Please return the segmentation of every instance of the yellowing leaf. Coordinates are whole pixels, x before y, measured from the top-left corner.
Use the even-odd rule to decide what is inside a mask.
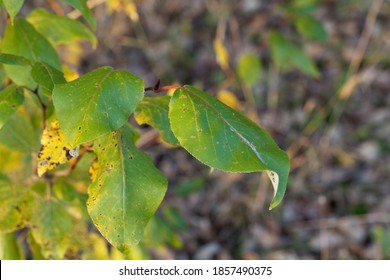
[[[132,21],[137,22],[139,19],[137,8],[135,4],[132,0],[125,0],[125,11],[128,16],[129,16]]]
[[[217,62],[223,70],[227,70],[229,66],[229,55],[225,47],[222,42],[219,38],[215,38],[213,46],[214,46],[214,50],[216,54],[216,58]]]
[[[59,165],[67,162],[74,157],[78,156],[78,149],[71,149],[71,147],[66,144],[63,134],[59,126],[58,120],[56,120],[51,123],[51,126],[46,128],[43,133],[41,140],[41,147],[40,151],[38,155],[38,175],[41,176],[46,172],[53,169]]]
[[[106,2],[107,8],[110,13],[114,12],[120,12],[124,11],[129,17],[133,22],[137,22],[139,19],[137,8],[133,0],[107,0]]]
[[[100,167],[99,163],[97,159],[95,159],[90,166],[89,171],[90,178],[93,183],[95,181],[100,168]]]
[[[64,75],[65,80],[68,82],[75,80],[80,77],[77,71],[72,69],[65,65],[63,65],[62,68]]]
[[[226,90],[222,90],[218,92],[218,99],[224,103],[225,104],[234,109],[240,110],[242,107],[242,105],[235,95],[235,94],[230,91]]]

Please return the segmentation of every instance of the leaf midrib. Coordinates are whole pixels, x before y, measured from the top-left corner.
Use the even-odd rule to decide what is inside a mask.
[[[82,125],[85,121],[86,117],[91,105],[94,100],[97,93],[98,92],[102,89],[101,86],[103,82],[107,79],[109,75],[113,73],[114,71],[113,69],[109,69],[111,70],[106,74],[104,76],[100,82],[98,83],[98,87],[96,87],[96,89],[93,93],[92,98],[91,98],[85,111],[84,110],[84,114],[81,123]],[[81,131],[78,131],[77,134],[77,136],[74,142],[77,143],[80,137]]]
[[[118,129],[117,138],[119,148],[119,152],[121,168],[122,184],[122,210],[123,208],[122,215],[123,226],[122,231],[122,236],[123,240],[126,240],[125,236],[126,228],[125,210],[126,211],[125,205],[126,185],[125,170],[123,152],[123,148],[122,146],[123,144],[121,136],[121,131],[119,130]]]
[[[266,166],[268,167],[268,166],[262,157],[259,153],[254,145],[250,143],[248,139],[247,139],[233,126],[224,118],[223,117],[210,103],[203,98],[197,94],[190,90],[185,87],[181,88],[189,95],[192,95],[198,98],[216,114],[218,118],[222,120],[230,129],[232,131],[237,135],[241,142],[250,147],[250,148],[254,153],[259,160]]]

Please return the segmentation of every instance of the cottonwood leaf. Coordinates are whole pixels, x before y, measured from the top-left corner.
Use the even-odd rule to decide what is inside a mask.
[[[87,21],[91,27],[95,29],[96,27],[96,21],[90,9],[88,8],[86,0],[60,0],[69,4],[76,9],[81,12],[81,13]]]
[[[30,61],[27,59],[21,56],[10,54],[4,53],[0,53],[0,63],[4,64],[15,65],[24,66],[28,66],[30,65]]]
[[[31,230],[35,241],[40,245],[43,256],[48,259],[59,259],[63,258],[69,242],[67,236],[72,227],[72,217],[68,214],[63,206],[54,198],[42,200],[34,213],[31,221],[32,225]]]
[[[255,83],[259,78],[261,70],[261,66],[259,58],[255,55],[251,53],[244,53],[240,58],[238,62],[237,71],[238,74],[242,82],[248,85],[249,86],[253,86]]]
[[[217,37],[214,41],[213,45],[216,56],[217,63],[218,63],[223,70],[227,70],[229,67],[229,54],[222,41],[218,38]]]
[[[176,90],[170,101],[170,106],[169,116],[172,130],[182,146],[196,158],[210,167],[229,172],[246,172],[267,171],[274,188],[274,197],[269,208],[274,207],[280,203],[285,193],[289,168],[289,160],[287,154],[280,149],[268,133],[243,115],[227,106],[204,92],[191,86],[185,86]]]
[[[41,176],[49,170],[53,169],[59,165],[67,162],[73,158],[78,156],[78,152],[77,148],[72,147],[67,144],[64,137],[59,125],[58,120],[56,120],[51,123],[51,125],[44,130],[41,139],[41,148],[38,154],[38,167],[37,171],[39,176]]]
[[[0,232],[12,232],[18,229],[25,227],[29,223],[35,204],[34,199],[29,189],[19,186],[12,186],[11,182],[7,179],[4,175],[0,174],[0,202],[1,200],[0,209]]]
[[[23,102],[24,100],[23,89],[15,85],[12,85],[7,87],[7,88],[0,92],[0,129],[1,129],[8,119],[17,109]]]
[[[84,39],[90,41],[95,48],[97,41],[95,35],[84,25],[80,22],[76,20],[63,16],[52,14],[43,9],[39,8],[34,10],[28,15],[27,19],[40,33],[45,34],[46,38],[54,45],[63,44],[68,44],[73,42],[79,39]]]
[[[14,18],[18,13],[23,5],[24,1],[25,0],[3,0],[5,8],[6,8],[11,20],[11,24],[13,24]]]
[[[137,107],[134,115],[136,120],[139,125],[147,124],[157,129],[159,132],[163,140],[170,144],[175,145],[179,144],[176,138],[172,132],[170,126],[168,115],[170,96],[160,96],[158,97],[146,97],[139,103]]]
[[[270,32],[268,35],[268,39],[270,46],[271,50],[272,58],[275,64],[283,70],[288,70],[295,67],[307,74],[317,78],[320,74],[316,66],[310,58],[299,48],[290,42],[278,32]]]
[[[0,260],[21,260],[25,259],[24,256],[22,249],[16,238],[16,233],[12,232],[13,233],[6,233],[0,232]]]
[[[87,202],[88,211],[95,225],[106,239],[119,250],[125,253],[136,246],[143,236],[144,228],[157,209],[163,198],[167,187],[167,181],[163,174],[154,166],[150,158],[145,154],[137,149],[133,142],[133,133],[129,127],[126,126],[119,130],[105,135],[94,141],[94,150],[97,155],[99,163],[99,169],[95,180],[89,187],[89,198]]]
[[[15,150],[25,153],[29,153],[37,151],[39,148],[39,140],[37,132],[33,127],[31,122],[25,115],[18,111],[17,111],[9,117],[7,121],[0,130],[0,143],[9,148]]]
[[[124,70],[114,70],[110,67],[102,67],[84,75],[78,79],[68,83],[55,85],[53,93],[53,100],[59,122],[66,139],[70,145],[74,147],[78,145],[95,139],[111,131],[113,131],[121,127],[127,122],[130,115],[135,109],[137,105],[144,95],[144,88],[143,81],[139,78]]]
[[[31,72],[31,75],[33,79],[41,88],[46,95],[51,96],[55,84],[65,83],[66,81],[62,72],[51,66],[50,65],[43,62],[38,62],[33,65]]]
[[[300,16],[296,18],[294,23],[299,33],[301,34],[305,37],[309,39],[318,40],[322,42],[326,42],[328,37],[327,33],[322,23],[318,20],[311,16]]]
[[[38,32],[36,30],[32,25],[22,18],[16,18],[13,25],[8,25],[5,31],[2,43],[1,49],[3,53],[11,54],[23,57],[33,63],[40,61],[48,64],[57,69],[61,69],[61,64],[56,51],[46,38]],[[30,72],[31,68],[30,66],[9,65],[4,65],[4,68],[7,74],[16,84],[29,86],[33,88],[35,85],[31,78]]]

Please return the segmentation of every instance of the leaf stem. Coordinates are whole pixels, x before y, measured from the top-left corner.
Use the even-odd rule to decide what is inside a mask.
[[[169,85],[161,87],[160,86],[160,82],[159,78],[153,86],[145,87],[144,89],[145,93],[147,91],[152,91],[156,93],[159,93],[168,90],[172,89],[176,89],[182,86],[178,85]]]
[[[34,89],[32,89],[26,86],[22,86],[36,96],[42,110],[42,125],[43,131],[46,127],[46,113],[47,105],[45,104],[44,103],[40,96],[38,92],[39,87],[38,86]]]

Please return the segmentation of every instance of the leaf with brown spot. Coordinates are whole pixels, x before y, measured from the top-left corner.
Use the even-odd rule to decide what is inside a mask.
[[[67,162],[73,158],[73,155],[77,155],[77,152],[73,153],[70,151],[76,151],[67,145],[63,134],[60,128],[59,124],[57,120],[56,120],[51,123],[50,127],[47,127],[43,132],[41,140],[41,149],[38,155],[38,175],[41,176],[46,172],[53,169],[59,165]]]

